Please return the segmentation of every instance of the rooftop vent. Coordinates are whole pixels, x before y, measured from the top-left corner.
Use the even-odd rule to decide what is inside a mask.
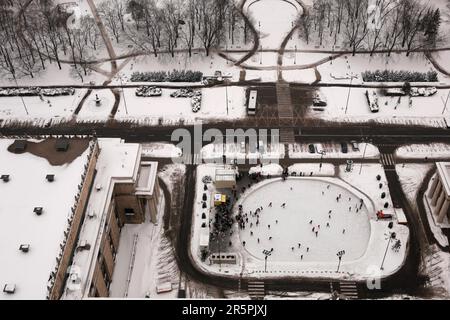
[[[13,152],[16,153],[20,153],[25,152],[25,151],[27,147],[27,141],[25,140],[15,140],[12,146]]]
[[[54,182],[55,179],[55,175],[53,174],[50,174],[46,175],[46,180],[49,182]]]
[[[3,181],[3,182],[7,183],[8,181],[9,183],[10,177],[9,175],[1,175],[1,177],[0,177]]]
[[[15,284],[5,284],[4,289],[3,287],[3,292],[10,294],[14,294],[15,292],[16,287]]]
[[[56,142],[56,143],[55,147],[58,152],[64,152],[68,151],[70,143],[69,144],[69,140],[65,139],[58,139]]]
[[[102,185],[101,184],[97,184],[95,188],[97,191],[101,191],[102,189]]]
[[[88,215],[89,219],[93,219],[95,216],[95,212],[93,211],[88,211]]]
[[[82,251],[85,250],[89,250],[91,247],[89,243],[85,240],[82,240],[79,245],[78,248],[78,250]]]
[[[43,208],[41,207],[35,207],[33,211],[35,214],[39,216],[42,215],[43,211]]]
[[[25,253],[28,253],[30,248],[30,245],[28,244],[21,244],[19,248],[19,250]]]

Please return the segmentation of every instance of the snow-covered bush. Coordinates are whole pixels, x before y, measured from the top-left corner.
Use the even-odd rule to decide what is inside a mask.
[[[200,82],[203,77],[203,73],[198,71],[184,70],[174,70],[170,72],[163,71],[153,72],[136,72],[132,74],[131,79],[132,82]]]
[[[388,70],[377,70],[375,71],[366,71],[362,73],[364,83],[365,82],[438,82],[438,75],[436,71],[429,71],[425,73],[421,72],[402,71]]]

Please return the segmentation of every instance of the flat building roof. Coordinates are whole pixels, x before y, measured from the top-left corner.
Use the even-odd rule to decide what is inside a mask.
[[[64,165],[56,166],[51,165],[47,159],[28,153],[17,154],[7,151],[8,147],[13,144],[15,140],[5,139],[0,139],[0,173],[9,175],[9,182],[0,182],[0,287],[10,286],[15,288],[13,293],[0,292],[0,300],[23,299],[45,299],[48,293],[47,287],[51,272],[55,271],[58,265],[56,259],[61,252],[61,247],[65,238],[64,233],[69,226],[69,219],[72,213],[71,209],[75,204],[75,197],[79,191],[78,186],[83,182],[81,177],[85,170],[85,166],[88,162],[89,148],[71,162]],[[50,183],[45,177],[50,173],[55,175],[55,181]]]

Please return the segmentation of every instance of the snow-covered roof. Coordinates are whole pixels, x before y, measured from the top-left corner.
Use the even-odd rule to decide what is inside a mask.
[[[235,181],[236,179],[236,170],[232,169],[217,169],[216,172],[215,177],[215,181]]]
[[[0,175],[9,175],[9,182],[0,181],[0,288],[0,299],[45,299],[47,295],[47,286],[51,272],[55,271],[57,265],[56,260],[60,253],[64,238],[64,233],[69,225],[68,220],[71,214],[71,209],[75,202],[75,197],[78,193],[78,187],[82,180],[81,176],[84,172],[84,167],[88,162],[89,148],[71,163],[60,166],[53,166],[45,159],[29,153],[17,154],[12,153],[6,150],[14,141],[7,139],[0,139]],[[12,295],[3,292],[4,285],[15,286],[15,291]],[[49,174],[55,175],[55,180],[51,183],[45,178]],[[29,252],[19,250],[21,245],[29,245]],[[42,207],[42,214],[38,215],[33,211],[37,207]]]
[[[92,192],[88,201],[86,217],[83,223],[79,238],[79,243],[84,242],[90,245],[91,249],[76,252],[73,258],[73,263],[70,269],[70,274],[74,276],[77,280],[73,283],[67,282],[62,299],[81,299],[87,297],[89,292],[89,285],[92,278],[106,219],[114,188],[115,183],[132,183],[137,181],[141,156],[141,146],[138,144],[126,144],[122,139],[99,139],[100,154],[96,165],[97,173],[94,182],[96,188]]]
[[[439,175],[442,183],[445,190],[445,191],[447,198],[450,198],[450,163],[448,162],[441,162],[437,164],[438,173]]]
[[[138,179],[136,189],[136,195],[149,196],[153,195],[157,172],[158,164],[157,162],[142,162],[140,167]]]

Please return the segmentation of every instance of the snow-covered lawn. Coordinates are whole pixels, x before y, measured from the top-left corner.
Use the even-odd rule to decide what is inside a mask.
[[[450,159],[450,144],[436,143],[431,144],[418,144],[403,146],[397,149],[395,153],[395,156],[400,159],[426,159],[424,158],[441,160],[444,159]]]
[[[202,100],[201,109],[197,114],[192,111],[191,98],[171,98],[170,94],[176,90],[164,89],[161,97],[144,98],[135,96],[135,89],[125,89],[120,102],[119,108],[115,118],[120,121],[141,121],[146,119],[157,123],[158,119],[176,121],[183,119],[190,122],[201,119],[218,119],[227,120],[243,118],[246,114],[245,101],[245,88],[241,87],[230,87],[226,88],[220,88],[202,89]],[[123,95],[125,96],[125,104],[124,102]]]
[[[433,165],[429,164],[397,164],[396,168],[402,188],[409,202],[412,207],[417,208],[416,202],[417,198],[418,192],[425,178],[427,173],[432,169]]]
[[[176,158],[181,156],[183,152],[179,148],[172,144],[166,143],[150,143],[146,144],[142,144],[142,155],[143,157],[166,158]]]
[[[298,176],[302,175],[303,176],[334,176],[335,174],[335,167],[333,164],[327,163],[322,163],[321,167],[319,163],[315,164],[302,163],[298,163],[293,165],[288,168],[288,172],[291,174],[295,174],[294,173]]]
[[[23,102],[20,97],[0,97],[0,119],[18,119],[47,118],[47,119],[54,118],[70,118],[87,90],[81,89],[80,90],[76,90],[74,95],[53,97],[43,97],[43,101],[39,96],[29,97],[23,97]],[[27,112],[25,109],[26,106]]]
[[[433,66],[422,53],[412,54],[408,58],[405,53],[399,54],[394,53],[389,57],[385,54],[376,54],[372,57],[368,54],[358,54],[355,56],[349,55],[345,55],[336,59],[332,62],[328,62],[318,67],[319,70],[323,77],[322,82],[343,83],[350,83],[349,79],[338,80],[337,78],[347,75],[357,75],[358,79],[353,80],[354,84],[363,82],[361,73],[365,71],[386,70],[413,70],[419,72],[427,72],[431,70],[435,70]],[[446,78],[444,75],[439,73],[439,80],[445,82]]]
[[[353,151],[351,145],[348,145],[348,153],[342,153],[340,144],[332,143],[321,144],[323,149],[326,153],[323,157],[325,159],[362,159],[365,151],[365,159],[378,159],[380,155],[379,151],[377,147],[371,144],[367,144],[363,143],[359,144],[359,151]],[[294,159],[320,159],[323,155],[316,153],[313,154],[309,153],[308,144],[290,144],[289,147],[289,158]]]
[[[255,26],[258,32],[260,32],[260,37],[263,48],[278,48],[284,38],[292,28],[296,17],[299,13],[298,8],[289,1],[267,0],[261,1],[248,1],[248,4],[245,9],[255,22]]]
[[[85,102],[80,112],[77,117],[77,120],[85,122],[88,121],[107,121],[112,110],[115,102],[115,97],[111,90],[106,89],[102,90],[93,90],[92,92]],[[100,105],[97,105],[96,102],[97,96],[100,100]]]
[[[445,101],[448,95],[448,90],[438,90],[437,94],[431,97],[412,97],[412,108],[409,107],[409,97],[402,97],[399,105],[397,107],[398,97],[386,97],[378,93],[380,111],[377,113],[372,113],[369,108],[368,102],[365,94],[367,89],[359,88],[351,88],[349,97],[349,89],[334,87],[324,87],[319,90],[327,98],[328,104],[324,112],[317,113],[318,116],[325,117],[344,117],[348,116],[355,117],[364,116],[368,120],[381,117],[443,117],[442,113],[444,109]],[[450,114],[450,110],[446,110],[446,115]],[[347,103],[348,98],[348,108],[346,108]]]

